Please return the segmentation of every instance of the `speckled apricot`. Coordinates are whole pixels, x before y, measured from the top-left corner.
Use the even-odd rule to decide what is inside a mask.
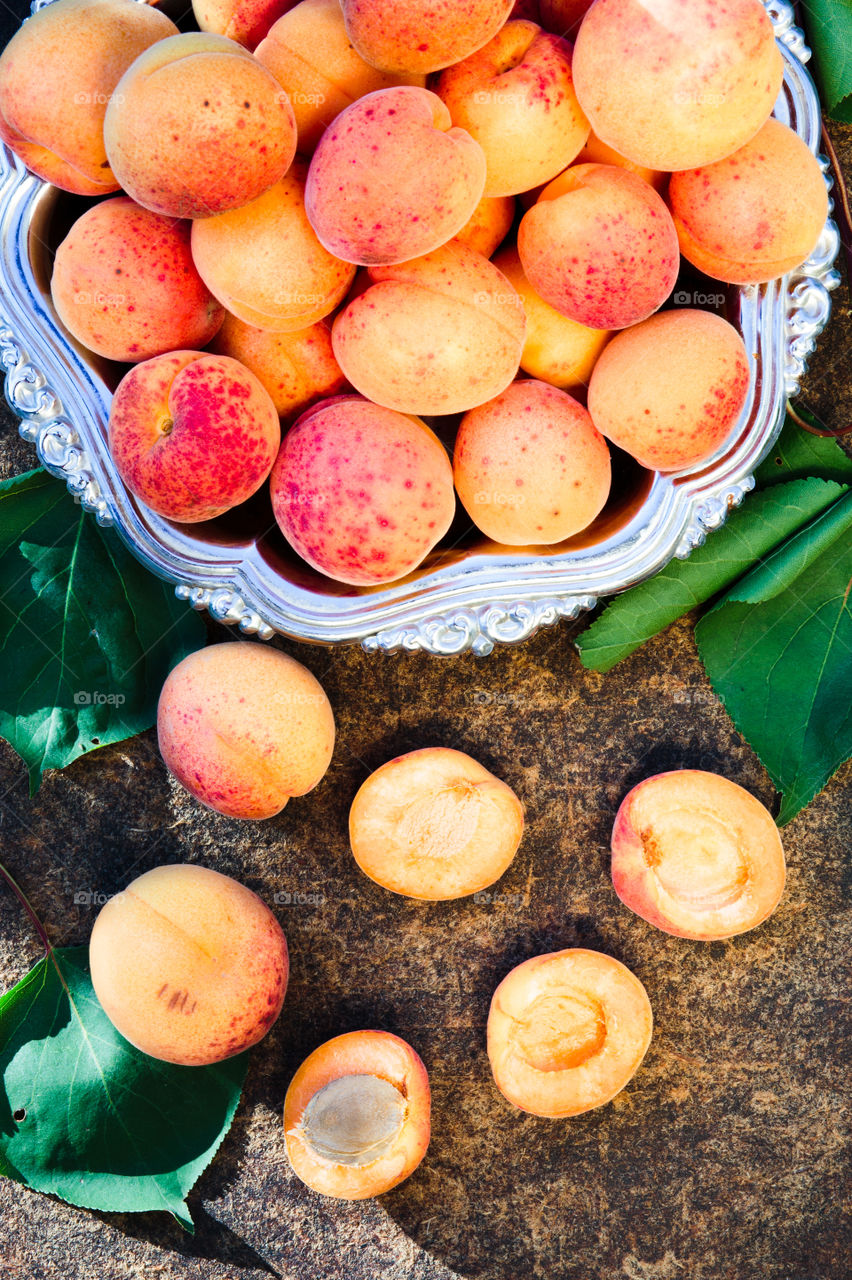
[[[279,18],[295,6],[299,0],[192,0],[192,9],[199,28],[205,32],[223,35],[253,50]]]
[[[120,185],[109,166],[104,145],[104,116],[113,91],[131,63],[154,43],[177,33],[177,28],[162,12],[145,4],[132,4],[125,0],[57,0],[31,16],[14,35],[0,56],[0,139],[16,152],[32,172],[62,189],[90,197],[118,190]]]
[[[525,320],[521,301],[509,282],[488,260],[464,245],[453,241],[435,252],[399,265],[370,268],[371,286],[349,303],[333,323],[332,338],[335,355],[345,375],[356,389],[373,401],[406,413],[439,414],[462,412],[499,394],[516,375],[524,340]]]
[[[356,794],[349,815],[350,846],[358,866],[371,879],[395,893],[424,900],[447,900],[469,895],[488,887],[504,874],[516,854],[524,828],[523,805],[513,790],[464,752],[436,746],[411,752],[389,761],[369,775]]]
[[[335,727],[331,706],[319,682],[305,667],[279,650],[257,642],[238,641],[211,645],[184,658],[169,674],[158,701],[157,724],[159,746],[166,766],[182,786],[205,805],[231,817],[258,820],[272,817],[283,809],[291,797],[304,795],[318,785],[328,769],[334,747]]]
[[[511,12],[514,0],[467,0],[462,6],[455,0],[340,0],[348,33],[354,47],[369,64],[387,71],[430,73],[454,64],[481,47],[496,34]]]
[[[448,109],[433,92],[413,86],[397,86],[370,93],[342,112],[325,132],[312,158],[305,193],[306,212],[321,243],[339,258],[362,265],[398,263],[428,253],[453,237],[471,217],[484,191],[486,165],[483,151],[464,130],[453,127]]]
[[[587,386],[596,361],[611,335],[608,331],[590,328],[568,318],[553,308],[540,297],[526,279],[516,247],[510,244],[493,257],[494,265],[509,279],[521,298],[526,316],[526,336],[520,363],[523,370],[532,376],[567,391],[575,392]]]
[[[781,87],[783,64],[768,14],[760,0],[648,0],[597,0],[586,15],[577,34],[573,65],[575,85],[579,101],[598,137],[637,164],[665,171],[686,169],[714,162],[734,151],[755,135],[770,115]]]
[[[598,951],[574,948],[532,957],[512,970],[497,988],[492,999],[487,1026],[487,1048],[495,1083],[507,1100],[520,1109],[549,1119],[574,1116],[607,1103],[626,1086],[640,1065],[652,1038],[653,1014],[645,988],[636,976],[615,958]]]
[[[436,91],[448,108],[454,124],[466,130],[482,146],[486,159],[486,196],[513,195],[551,180],[574,159],[589,134],[589,123],[576,100],[571,71],[571,46],[559,37],[542,31],[534,22],[510,21],[481,49],[443,72],[436,82]]]
[[[289,419],[299,414],[315,400],[336,395],[345,388],[345,379],[333,355],[330,330],[326,323],[321,321],[304,329],[288,333],[282,333],[262,330],[246,324],[227,312],[224,322],[210,346],[211,351],[237,359],[257,377],[269,393],[280,417]]]
[[[521,221],[518,236],[518,249],[524,272],[537,294],[567,317],[595,329],[621,329],[640,322],[658,309],[672,291],[680,265],[677,236],[669,210],[657,192],[634,173],[616,166],[588,164],[571,166],[545,188]]]
[[[418,419],[388,410],[357,396],[340,396],[319,403],[302,415],[286,435],[269,481],[276,520],[288,541],[310,565],[333,579],[356,585],[373,585],[398,579],[414,569],[449,528],[454,511],[451,461],[432,430]]]
[[[355,276],[355,267],[330,253],[317,238],[304,209],[306,164],[298,158],[281,181],[248,204],[214,217],[196,220],[192,229],[192,253],[199,273],[209,288],[231,313],[250,325],[272,331],[291,332],[303,329],[328,315],[344,298]]]
[[[586,528],[602,510],[610,491],[611,469],[608,446],[585,409],[566,393],[540,380],[516,380],[497,398],[468,412],[463,418],[455,443],[453,468],[456,490],[471,519],[488,537],[508,545],[532,545],[557,543]]]
[[[251,497],[269,475],[280,441],[280,422],[270,395],[250,370],[229,357],[192,351],[174,351],[135,365],[120,382],[112,401],[109,424],[109,449],[122,480],[134,495],[161,516],[188,524],[211,519]]]
[[[702,770],[677,770],[649,777],[632,788],[619,807],[612,834],[612,878],[617,895],[630,909],[655,926],[671,935],[706,941],[730,938],[760,925],[776,909],[785,885],[785,860],[780,836],[770,813],[753,795],[725,777]]]
[[[669,199],[683,256],[707,275],[729,283],[761,283],[780,276],[802,263],[814,250],[828,215],[828,193],[818,161],[802,139],[783,123],[771,118],[753,139],[737,151],[714,164],[671,176]]]
[[[224,310],[197,275],[190,248],[190,224],[152,213],[126,197],[116,197],[96,205],[80,217],[57,249],[51,280],[51,296],[59,318],[76,339],[93,352],[113,360],[134,363],[176,348],[198,348],[210,341],[222,323]]]
[[[134,200],[155,212],[174,217],[203,218],[247,204],[282,178],[296,153],[296,127],[292,109],[276,78],[239,44],[222,36],[193,32],[169,37],[136,59],[122,77],[111,100],[104,121],[105,150],[118,182]]]
[[[92,932],[89,953],[92,983],[99,1002],[119,1033],[140,1051],[165,1062],[194,1067],[220,1062],[253,1046],[266,1034],[279,1015],[287,987],[289,967],[286,939],[275,916],[256,894],[232,878],[197,864],[170,864],[145,872],[109,901],[99,913]]]
[[[453,238],[489,259],[511,229],[514,219],[516,203],[512,196],[503,197],[482,197],[467,223]]]
[[[727,321],[707,311],[680,309],[659,314],[613,338],[598,359],[590,381],[588,404],[593,421],[603,435],[652,470],[673,470],[692,466],[714,454],[730,435],[748,396],[749,370],[743,339]]]
[[[423,1159],[430,1141],[430,1093],[427,1069],[410,1044],[390,1033],[373,1029],[345,1033],[319,1046],[297,1069],[285,1096],[283,1121],[287,1154],[295,1174],[317,1193],[357,1201],[385,1193],[409,1176]]]
[[[353,47],[346,32],[339,0],[302,0],[275,23],[254,51],[256,58],[275,75],[288,95],[296,118],[299,153],[308,156],[313,153],[324,131],[343,110],[368,93],[400,83],[425,86],[425,75],[382,72],[365,61]]]

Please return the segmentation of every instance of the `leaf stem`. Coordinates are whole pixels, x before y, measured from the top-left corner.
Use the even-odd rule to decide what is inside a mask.
[[[0,862],[0,876],[7,884],[26,912],[45,948],[46,953],[50,954],[53,950],[48,934],[25,893],[5,866]]]

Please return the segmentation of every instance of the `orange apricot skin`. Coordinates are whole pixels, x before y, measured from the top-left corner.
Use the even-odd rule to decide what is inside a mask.
[[[279,18],[296,5],[297,0],[192,0],[192,8],[199,27],[202,31],[226,36],[251,50],[265,37],[272,26]]]
[[[791,128],[771,118],[753,139],[737,151],[714,164],[671,175],[669,200],[683,257],[710,277],[734,284],[764,283],[799,266],[814,250],[828,215],[828,193],[819,163],[803,140]]]
[[[498,986],[492,999],[487,1023],[487,1050],[495,1083],[505,1098],[520,1110],[547,1118],[560,1118],[578,1115],[607,1103],[621,1091],[636,1072],[649,1047],[653,1030],[653,1012],[643,984],[625,965],[607,954],[578,947],[532,957],[515,967]],[[565,989],[566,978],[580,984],[581,996],[590,988],[608,997],[611,1025],[607,1025],[605,1008],[602,1040],[593,1045],[593,1054],[573,1071],[550,1066],[537,1068],[513,1044],[518,1029],[523,1025],[525,1011],[549,992]],[[589,1078],[597,1062],[600,1080]],[[552,1039],[553,1026],[543,1028],[547,1039]]]
[[[293,1170],[302,1181],[321,1194],[346,1200],[359,1200],[381,1195],[408,1177],[422,1161],[430,1141],[430,1091],[427,1071],[420,1057],[408,1043],[394,1034],[378,1030],[361,1030],[340,1035],[318,1047],[298,1068],[286,1093],[284,1107],[284,1130],[287,1153]],[[332,1081],[351,1074],[371,1074],[387,1080],[401,1090],[408,1103],[408,1114],[395,1147],[372,1164],[359,1168],[344,1166],[318,1156],[310,1149],[296,1129],[311,1098]]]
[[[724,940],[757,927],[774,912],[783,893],[786,873],[783,848],[778,830],[766,808],[750,793],[724,777],[699,770],[679,770],[651,776],[633,787],[619,806],[611,836],[613,886],[619,898],[630,910],[667,934],[697,941]],[[742,899],[716,905],[704,912],[672,895],[655,872],[660,856],[653,837],[654,792],[663,793],[674,786],[684,787],[686,805],[697,809],[696,797],[711,788],[720,812],[724,810],[729,828],[736,826],[747,832],[748,849],[762,851],[756,875],[749,876]]]
[[[305,794],[321,782],[332,757],[335,735],[333,711],[320,684],[304,666],[279,651],[254,642],[231,642],[196,651],[175,666],[162,688],[157,711],[158,742],[165,765],[180,784],[202,803],[228,816],[256,820],[272,817],[286,805],[290,797]]]
[[[280,418],[290,420],[308,408],[314,401],[341,393],[346,388],[346,380],[334,358],[329,327],[323,320],[303,329],[287,333],[264,330],[248,324],[226,312],[224,322],[209,347],[211,351],[239,360],[256,376],[270,394]]]
[[[347,31],[354,47],[368,63],[384,71],[430,73],[456,63],[488,42],[506,21],[513,7],[513,0],[470,0],[461,6],[456,0],[416,0],[341,0]]]
[[[289,962],[286,940],[276,917],[256,894],[228,876],[195,864],[162,865],[142,875],[106,904],[97,917],[90,941],[90,968],[95,994],[114,1026],[136,1049],[160,1060],[187,1066],[209,1065],[244,1051],[261,1040],[280,1014],[288,982]]]
[[[513,224],[516,204],[513,196],[491,197],[484,196],[477,205],[467,223],[453,238],[489,259],[509,232]]]

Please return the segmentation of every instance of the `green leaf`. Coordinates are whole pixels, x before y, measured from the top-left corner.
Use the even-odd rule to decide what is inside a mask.
[[[86,1208],[115,1212],[170,1211],[187,1230],[194,1229],[185,1197],[212,1158],[231,1124],[239,1100],[249,1057],[245,1053],[211,1067],[176,1067],[140,1053],[119,1035],[98,1003],[89,976],[87,947],[54,949],[0,1000],[0,1169],[32,1188]]]
[[[802,429],[788,418],[777,443],[757,469],[755,473],[756,485],[760,488],[790,480],[816,476],[846,484],[852,483],[852,460],[835,440],[817,436]]]
[[[605,672],[683,614],[717,594],[732,583],[782,541],[836,501],[844,487],[832,481],[805,479],[772,486],[747,498],[743,507],[732,512],[724,526],[710,535],[705,543],[694,550],[687,561],[673,560],[657,574],[615,598],[577,640],[582,664],[589,669]]]
[[[808,40],[814,52],[812,67],[826,114],[834,119],[848,124],[852,123],[852,3],[848,0],[808,0],[808,4],[802,6],[802,19]]]
[[[783,798],[778,824],[785,825],[814,797],[852,750],[852,493],[815,519],[745,578],[696,625],[696,639],[708,676],[734,723],[761,760]]]
[[[61,768],[91,749],[135,735],[154,724],[158,694],[170,669],[188,653],[204,645],[206,632],[200,618],[175,598],[172,588],[158,580],[129,553],[113,531],[100,528],[69,496],[62,482],[39,470],[0,483],[0,731],[28,765],[31,794],[36,791],[46,768]]]

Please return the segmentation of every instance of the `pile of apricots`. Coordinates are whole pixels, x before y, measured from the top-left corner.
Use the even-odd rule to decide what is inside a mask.
[[[318,573],[354,587],[371,588],[410,574],[449,531],[458,498],[476,528],[503,546],[557,545],[592,525],[611,495],[611,444],[652,470],[676,471],[702,464],[730,440],[749,395],[749,359],[739,332],[717,313],[669,303],[683,258],[711,278],[734,285],[766,282],[800,265],[815,248],[828,212],[826,185],[816,158],[790,128],[770,116],[782,85],[783,60],[761,0],[470,0],[192,0],[197,30],[181,32],[157,7],[131,0],[56,0],[25,23],[0,57],[0,136],[38,176],[70,192],[101,199],[80,216],[56,251],[50,288],[56,316],[74,340],[101,357],[131,366],[114,393],[108,438],[118,473],[137,499],[166,519],[192,523],[216,518],[269,484],[275,519],[290,547]]]
[[[252,891],[227,876],[196,864],[164,865],[144,874],[106,904],[96,920],[89,948],[95,995],[119,1032],[139,1050],[162,1060],[192,1066],[216,1063],[259,1042],[281,1012],[290,968],[286,940],[275,915]],[[267,819],[321,782],[333,755],[336,725],[327,696],[315,677],[293,658],[256,642],[227,642],[192,653],[174,668],[161,691],[157,720],[160,751],[174,778],[199,801],[225,815],[250,820]],[[702,941],[730,938],[762,923],[777,907],[786,882],[784,854],[776,826],[765,806],[731,780],[702,770],[681,770],[651,776],[629,790],[616,816],[611,842],[613,887],[624,905],[671,935]],[[598,950],[573,948],[531,957],[506,974],[493,995],[487,1023],[487,1050],[496,1087],[515,1108],[553,1119],[574,1116],[607,1103],[632,1079],[650,1045],[654,1017],[644,985],[622,962]],[[426,902],[469,897],[495,883],[508,870],[523,839],[525,806],[511,788],[463,751],[434,745],[390,760],[366,777],[350,805],[350,850],[361,872],[388,891]],[[295,1073],[283,1105],[285,1142],[292,1168],[313,1190],[355,1200],[381,1194],[408,1176],[422,1160],[430,1140],[429,1082],[425,1066],[411,1045],[384,1030],[365,1029],[338,1036],[315,1049]]]

